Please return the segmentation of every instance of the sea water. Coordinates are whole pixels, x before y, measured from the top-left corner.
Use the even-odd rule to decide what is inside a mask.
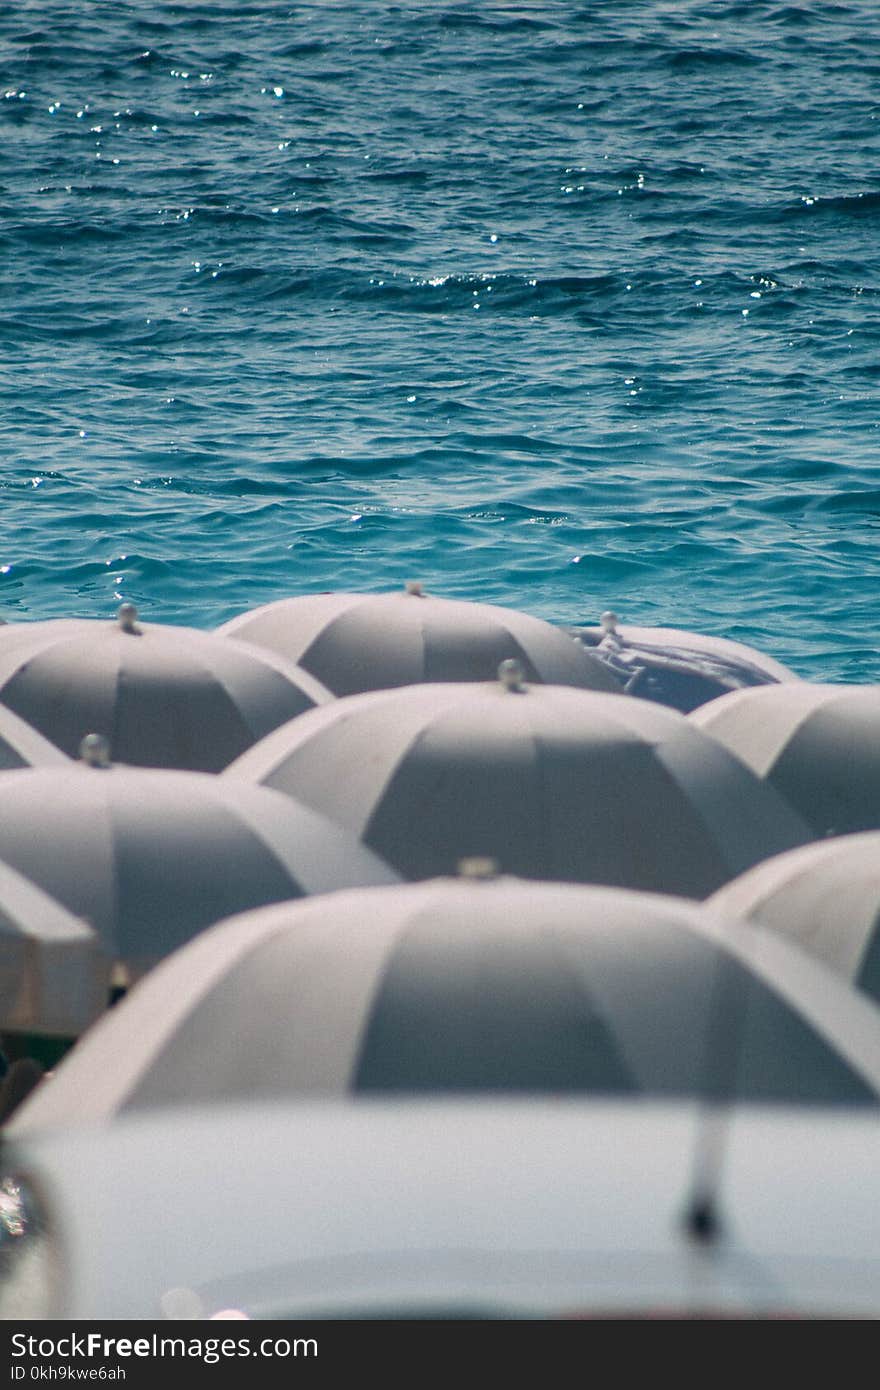
[[[389,589],[419,579],[428,591],[522,608],[559,623],[593,623],[610,606],[627,622],[687,627],[752,643],[812,679],[879,680],[880,468],[878,453],[880,337],[880,29],[876,4],[651,0],[556,3],[216,0],[6,0],[0,7],[0,614],[8,620],[112,615],[121,600],[134,601],[145,618],[207,627],[280,596],[334,589]]]

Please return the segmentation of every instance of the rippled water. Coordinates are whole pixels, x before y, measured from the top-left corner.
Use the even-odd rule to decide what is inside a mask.
[[[436,593],[510,604],[557,621],[587,623],[611,605],[628,621],[689,627],[752,642],[811,678],[879,680],[880,475],[877,448],[880,47],[875,4],[673,3],[326,3],[19,0],[0,9],[0,380],[3,437],[0,611],[8,619],[111,614],[123,597],[154,618],[209,626],[280,595],[332,588],[389,588],[415,577]]]

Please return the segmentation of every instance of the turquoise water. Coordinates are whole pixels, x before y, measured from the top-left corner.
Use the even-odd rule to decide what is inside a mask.
[[[435,593],[511,605],[560,622],[589,623],[611,606],[628,622],[683,626],[749,641],[813,679],[878,680],[880,273],[880,35],[875,4],[672,3],[338,4],[21,0],[0,9],[0,423],[0,613],[9,620],[110,615],[124,598],[149,618],[207,627],[282,595],[334,588],[382,589],[418,578]]]

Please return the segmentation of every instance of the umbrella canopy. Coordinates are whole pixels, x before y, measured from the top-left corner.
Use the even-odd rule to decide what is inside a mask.
[[[783,665],[746,645],[725,639],[662,627],[620,626],[615,612],[602,613],[599,626],[574,628],[573,632],[612,672],[628,693],[672,707],[686,713],[730,691],[759,685],[797,680],[798,676]]]
[[[0,857],[95,927],[108,955],[137,974],[218,919],[249,907],[362,883],[379,884],[396,880],[392,872],[348,833],[279,793],[197,773],[71,764],[66,769],[9,771],[4,784],[15,815],[0,819]]]
[[[115,761],[139,765],[216,772],[271,730],[331,696],[312,676],[266,651],[189,628],[140,623],[133,605],[123,604],[116,622],[93,620],[56,620],[8,625],[0,631],[0,701],[29,722],[66,753],[75,756],[84,735],[95,730],[108,738]]]
[[[70,761],[65,754],[21,717],[0,704],[0,771],[33,766],[62,766]]]
[[[880,828],[880,686],[835,685],[798,682],[729,694],[690,715],[692,722],[744,761],[759,777],[782,793],[819,835],[841,835]]]
[[[281,600],[241,615],[221,627],[218,632],[258,644],[302,665],[338,696],[425,682],[479,681],[493,678],[502,659],[519,659],[529,680],[617,693],[621,685],[597,658],[566,633],[544,621],[519,611],[491,605],[426,596],[418,584],[411,584],[401,593],[330,593]]]
[[[337,894],[249,913],[215,927],[156,968],[67,1055],[52,1077],[18,1112],[17,1127],[32,1130],[100,1119],[127,1109],[248,1097],[397,1093],[502,1092],[673,1095],[826,1103],[875,1101],[880,1091],[880,1017],[875,1009],[800,952],[743,924],[724,925],[696,905],[658,895],[500,879],[481,882],[449,880]]]
[[[880,1315],[880,1128],[871,1112],[742,1106],[724,1114],[725,1149],[719,1197],[724,1239],[709,1245],[689,1239],[683,1228],[694,1156],[707,1120],[703,1107],[685,1103],[484,1098],[474,1101],[260,1104],[153,1112],[6,1144],[4,1194],[17,1237],[5,1243],[0,1318],[19,1323],[48,1318],[88,1322],[245,1317],[270,1320],[439,1318],[876,1317]]]
[[[0,1032],[21,1032],[68,1037],[78,1036],[106,1007],[110,983],[111,963],[93,929],[12,868],[0,862]]]
[[[823,840],[771,859],[728,884],[709,901],[721,915],[744,919],[778,932],[880,1002],[880,831]]]
[[[679,714],[644,701],[552,686],[524,686],[508,667],[503,681],[490,684],[427,685],[348,697],[311,712],[269,736],[232,765],[223,776],[253,780],[295,796],[351,830],[409,879],[453,872],[461,857],[488,855],[505,871],[528,877],[602,883],[702,897],[766,856],[808,841],[811,832],[774,791]]]

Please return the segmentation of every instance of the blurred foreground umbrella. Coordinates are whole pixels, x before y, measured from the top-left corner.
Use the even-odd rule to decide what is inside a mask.
[[[461,857],[487,854],[505,871],[532,878],[604,883],[701,897],[763,858],[809,840],[809,829],[771,788],[763,786],[737,759],[693,728],[683,716],[644,701],[554,686],[524,686],[515,663],[505,663],[499,683],[426,685],[349,697],[312,711],[267,737],[231,766],[223,776],[250,779],[293,795],[351,830],[409,879],[452,872]]]
[[[16,769],[32,766],[64,766],[70,761],[55,744],[51,742],[12,710],[0,705],[0,770]]]
[[[415,582],[399,593],[330,593],[281,600],[241,615],[222,626],[218,631],[275,651],[309,670],[337,696],[424,682],[480,681],[493,678],[501,660],[519,659],[529,680],[618,693],[621,686],[597,658],[566,633],[544,621],[510,608],[426,596]]]
[[[721,923],[703,908],[657,895],[500,879],[481,882],[450,880],[337,894],[246,914],[214,928],[157,967],[79,1043],[19,1115],[22,1130],[67,1125],[133,1108],[233,1098],[387,1092],[504,1092],[675,1095],[824,1103],[875,1101],[880,1089],[880,1018],[874,1008],[800,952],[745,925]]]
[[[137,765],[217,772],[267,732],[331,696],[313,677],[268,652],[191,628],[139,623],[133,604],[122,604],[117,621],[62,620],[8,625],[0,631],[0,700],[74,757],[85,734],[96,731],[108,738],[114,760]]]
[[[101,1325],[109,1320],[178,1321],[174,1336],[184,1335],[181,1319],[357,1320],[672,1319],[876,1319],[880,1314],[880,1127],[871,1108],[743,1106],[723,1112],[725,1143],[720,1199],[724,1238],[711,1248],[687,1238],[683,1225],[695,1152],[706,1123],[706,1107],[692,1103],[516,1097],[430,1099],[246,1103],[123,1115],[104,1125],[73,1127],[8,1142],[0,1188],[6,1216],[0,1319],[17,1324],[48,1319]]]
[[[880,686],[795,683],[733,693],[693,713],[691,721],[738,756],[765,782],[775,787],[813,828],[817,835],[850,833],[880,828]]]
[[[573,628],[573,632],[614,675],[628,693],[675,708],[685,713],[730,691],[753,686],[798,680],[796,674],[774,660],[746,645],[725,639],[669,628],[619,626],[615,612],[602,613],[599,626]]]
[[[111,964],[94,930],[9,866],[0,863],[0,1031],[6,1033],[21,1032],[66,1037],[78,1036],[106,1007],[110,982]]]
[[[197,773],[74,764],[67,769],[8,772],[4,787],[16,814],[0,819],[0,856],[96,928],[108,954],[136,975],[216,920],[249,907],[364,883],[378,884],[396,881],[390,870],[346,832],[280,794]]]
[[[711,905],[722,915],[746,920],[778,932],[880,1002],[880,833],[874,832],[829,839],[777,856],[731,882],[711,899]]]

